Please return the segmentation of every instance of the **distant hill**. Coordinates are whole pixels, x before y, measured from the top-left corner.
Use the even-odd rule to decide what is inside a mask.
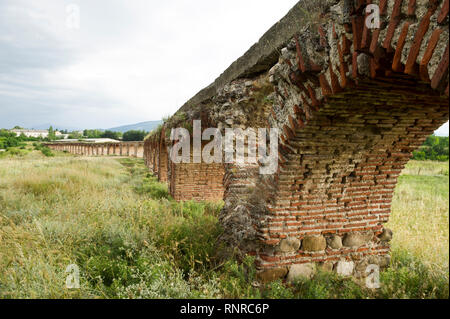
[[[141,130],[149,132],[153,130],[158,127],[158,125],[162,124],[162,123],[161,119],[160,121],[150,121],[133,124],[110,128],[108,130],[117,132],[121,132],[123,133],[132,130]]]

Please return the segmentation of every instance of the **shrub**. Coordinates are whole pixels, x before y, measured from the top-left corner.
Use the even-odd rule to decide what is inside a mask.
[[[43,155],[45,155],[47,157],[51,157],[55,156],[51,150],[51,149],[46,146],[41,146],[40,149]]]

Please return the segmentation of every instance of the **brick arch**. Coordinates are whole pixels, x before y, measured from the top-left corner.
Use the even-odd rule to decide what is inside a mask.
[[[245,210],[251,221],[246,227],[253,234],[242,241],[242,230],[227,240],[240,244],[241,250],[256,255],[262,278],[283,277],[297,264],[315,263],[336,269],[338,261],[351,262],[355,274],[361,277],[368,262],[386,266],[389,256],[388,231],[382,225],[388,221],[394,189],[399,175],[415,149],[422,145],[426,138],[448,120],[448,1],[397,1],[379,1],[383,22],[380,29],[370,30],[365,26],[365,1],[343,1],[343,14],[337,17],[327,12],[322,17],[329,22],[318,25],[316,34],[307,29],[294,38],[281,52],[280,61],[268,72],[275,91],[276,97],[269,121],[272,126],[280,128],[279,170],[274,177],[258,177],[257,185],[269,180],[258,192],[266,188],[269,195],[259,199],[260,209],[255,212],[249,204]],[[225,226],[233,234],[231,223]]]
[[[391,200],[398,176],[414,150],[436,129],[448,120],[448,0],[339,0],[306,0],[300,2],[256,44],[241,58],[236,61],[213,83],[187,102],[165,126],[167,130],[171,128],[170,122],[189,122],[196,119],[206,119],[220,127],[274,127],[280,129],[279,154],[279,169],[274,175],[258,175],[258,165],[224,165],[223,189],[225,205],[219,218],[225,232],[220,240],[241,253],[254,255],[263,281],[294,274],[306,264],[309,270],[317,264],[332,270],[345,263],[351,264],[353,274],[363,277],[366,264],[388,265],[389,258],[389,240],[392,233],[383,226],[389,217]],[[193,169],[185,164],[169,164],[168,177],[171,194],[199,186],[195,174],[190,175],[187,182],[180,177]],[[154,171],[161,177],[161,163],[166,163],[161,146],[165,141],[164,134],[154,134],[151,141]],[[366,4],[378,4],[381,14],[380,28],[371,30],[366,27]],[[175,199],[207,199],[197,190]]]

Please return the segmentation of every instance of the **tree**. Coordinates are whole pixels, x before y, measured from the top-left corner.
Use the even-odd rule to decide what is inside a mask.
[[[86,129],[83,131],[83,135],[88,138],[98,138],[102,137],[102,131],[98,130],[90,130]]]
[[[418,160],[430,160],[447,161],[449,158],[449,137],[440,137],[432,135],[433,136],[428,137],[423,146],[418,150],[413,152],[413,159]]]
[[[50,128],[48,130],[48,139],[51,140],[55,140],[56,138],[55,132],[52,126],[50,126]]]
[[[74,131],[70,133],[68,137],[70,139],[81,139],[83,137],[79,132],[75,131]]]
[[[131,130],[126,132],[123,135],[123,141],[143,141],[147,133],[148,132],[136,130]]]
[[[106,130],[102,135],[101,137],[104,138],[116,139],[116,140],[120,139],[120,132],[117,132]]]

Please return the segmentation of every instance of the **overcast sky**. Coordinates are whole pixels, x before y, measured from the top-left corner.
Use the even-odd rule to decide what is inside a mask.
[[[146,0],[80,0],[76,1],[50,0],[0,0],[0,127],[10,128],[16,125],[29,127],[50,123],[61,126],[87,128],[105,128],[151,120],[158,120],[167,115],[171,115],[186,101],[201,89],[209,84],[293,7],[297,0],[168,0],[164,1]],[[442,134],[448,136],[448,123]],[[79,8],[79,29],[76,17]]]

